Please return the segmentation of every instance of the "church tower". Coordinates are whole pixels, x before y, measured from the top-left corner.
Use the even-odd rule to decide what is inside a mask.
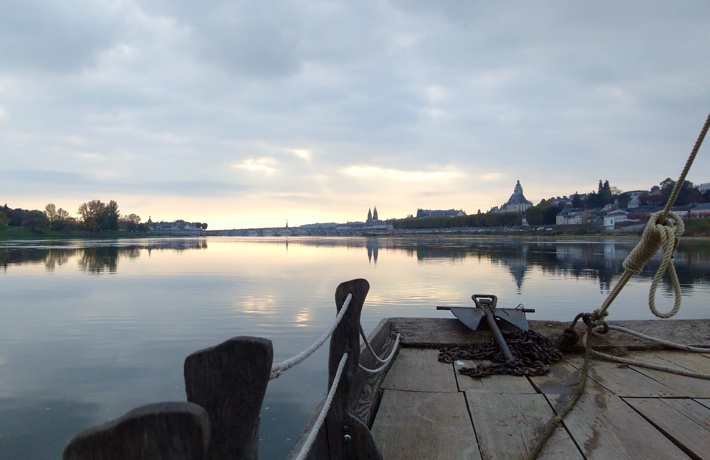
[[[379,220],[378,216],[378,212],[376,206],[374,208],[374,212],[372,216],[372,218],[374,221],[378,221]]]
[[[366,221],[368,224],[372,222],[372,214],[371,209],[368,209],[367,221]]]

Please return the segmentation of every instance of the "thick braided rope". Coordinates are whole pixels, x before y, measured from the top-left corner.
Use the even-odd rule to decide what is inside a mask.
[[[671,367],[628,358],[623,358],[620,356],[609,355],[593,349],[589,347],[591,353],[595,356],[606,360],[629,365],[651,369],[700,379],[710,380],[710,374],[695,372],[683,369],[678,369]],[[696,353],[706,353],[710,352],[710,348],[692,347],[691,346],[659,339],[619,326],[609,325],[609,329],[612,329],[629,334],[671,347]],[[587,346],[587,334],[584,337],[584,345]]]
[[[340,361],[329,392],[324,403],[320,413],[315,423],[295,460],[302,460],[306,458],[311,449],[316,437],[322,426],[329,410],[333,400],[349,353],[344,353]]]
[[[652,215],[644,231],[642,238],[623,263],[624,269],[634,274],[638,274],[649,259],[661,248],[663,255],[662,262],[653,278],[649,292],[649,306],[653,314],[660,318],[670,318],[677,313],[681,305],[681,295],[680,284],[672,260],[673,254],[679,243],[680,237],[684,231],[684,225],[682,219],[675,213],[669,211],[668,216],[672,219],[675,225],[667,218],[663,216],[663,212],[659,212]],[[674,306],[668,313],[662,313],[657,310],[655,303],[655,294],[666,270],[669,273],[674,292]]]
[[[701,353],[710,353],[710,347],[696,347],[684,344],[681,344],[674,342],[654,337],[617,325],[608,325],[608,328],[612,330],[616,330],[650,341],[672,348],[675,348],[680,350]]]
[[[352,294],[348,294],[339,313],[338,314],[335,321],[327,331],[315,342],[309,347],[300,353],[280,363],[274,364],[272,367],[269,380],[272,380],[279,377],[282,373],[303,361],[316,351],[331,335],[340,322],[342,318],[345,314],[352,299]]]

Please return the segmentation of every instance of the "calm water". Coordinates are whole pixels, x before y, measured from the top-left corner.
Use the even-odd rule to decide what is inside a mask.
[[[571,321],[579,311],[590,311],[600,305],[623,270],[621,264],[635,242],[593,241],[561,242],[459,238],[376,239],[372,238],[211,238],[193,239],[146,239],[126,241],[41,241],[0,244],[0,459],[56,459],[71,436],[90,426],[110,420],[138,406],[161,401],[185,400],[182,366],[186,355],[238,335],[262,336],[274,341],[274,362],[281,362],[313,343],[335,317],[334,292],[339,282],[364,276],[372,285],[361,317],[367,333],[383,318],[394,316],[450,317],[450,312],[435,310],[436,305],[469,305],[471,293],[498,294],[500,306],[514,307],[520,303],[537,310],[529,318]],[[262,413],[260,455],[263,459],[283,459],[303,429],[327,383],[327,345],[310,358],[269,385]],[[683,305],[677,318],[710,318],[710,243],[683,242],[674,260],[682,283]],[[653,319],[646,302],[650,280],[660,260],[653,260],[640,276],[634,277],[610,309],[611,319]],[[660,309],[669,309],[673,302],[666,284],[656,298]]]

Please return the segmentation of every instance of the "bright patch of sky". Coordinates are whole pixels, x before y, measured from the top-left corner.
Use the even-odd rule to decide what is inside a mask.
[[[381,218],[405,217],[420,208],[485,211],[506,201],[519,179],[527,198],[536,203],[545,198],[595,190],[600,179],[622,190],[647,189],[668,177],[676,179],[710,109],[710,2],[701,1],[510,2],[366,0],[355,2],[282,0],[263,2],[135,0],[57,2],[46,0],[7,2],[0,15],[0,201],[16,208],[41,209],[51,202],[75,215],[80,203],[95,199],[118,201],[121,212],[159,220],[181,219],[208,223],[210,229],[252,227],[364,220],[368,209],[377,206]],[[705,144],[688,178],[695,183],[710,182],[710,150]]]

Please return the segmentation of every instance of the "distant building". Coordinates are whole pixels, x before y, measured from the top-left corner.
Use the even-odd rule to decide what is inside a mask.
[[[522,187],[518,179],[513,193],[510,197],[508,201],[499,208],[497,207],[491,209],[491,212],[500,213],[523,212],[533,206],[532,202],[528,201],[524,196]]]
[[[393,225],[385,221],[379,220],[378,212],[375,206],[373,213],[369,208],[368,211],[367,220],[365,224],[362,228],[364,232],[371,233],[388,233],[393,229]]]
[[[586,210],[574,208],[566,208],[556,215],[556,225],[580,225],[587,222],[590,217],[590,213]]]
[[[433,210],[417,209],[416,218],[437,217],[458,217],[466,214],[461,210],[449,209],[451,210]]]

